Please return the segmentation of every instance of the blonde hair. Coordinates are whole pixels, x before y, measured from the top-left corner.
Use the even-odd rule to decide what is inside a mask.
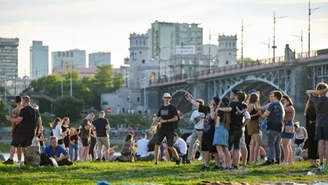
[[[294,127],[299,128],[300,128],[300,123],[298,121],[294,123]]]

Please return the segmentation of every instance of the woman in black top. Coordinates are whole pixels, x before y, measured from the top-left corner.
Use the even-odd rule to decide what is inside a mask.
[[[63,137],[63,141],[66,151],[69,151],[70,142],[69,135],[70,127],[69,125],[70,121],[68,117],[64,117],[62,120],[62,130],[63,134],[65,131],[66,133]]]
[[[306,144],[308,148],[308,158],[310,162],[311,167],[315,167],[314,168],[318,167],[317,162],[316,164],[316,159],[318,159],[318,151],[317,153],[318,147],[318,142],[319,141],[315,140],[315,132],[316,128],[315,124],[316,116],[316,112],[314,104],[308,99],[305,109],[304,113],[306,120],[306,129],[308,133],[308,138]]]

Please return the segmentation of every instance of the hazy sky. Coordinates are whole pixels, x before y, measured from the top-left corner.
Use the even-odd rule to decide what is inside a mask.
[[[112,63],[116,68],[123,63],[123,58],[129,56],[129,33],[144,33],[151,27],[151,23],[155,21],[198,23],[203,27],[204,37],[204,44],[209,43],[209,29],[212,34],[211,44],[217,44],[217,34],[238,34],[238,48],[240,52],[241,19],[243,18],[245,25],[252,25],[244,28],[244,57],[259,59],[268,57],[268,48],[259,42],[267,42],[269,37],[272,44],[273,26],[273,11],[277,12],[275,17],[288,16],[287,18],[277,20],[276,29],[276,43],[277,47],[276,56],[283,55],[285,43],[300,53],[301,47],[300,40],[291,34],[300,35],[303,29],[304,41],[304,51],[307,51],[308,17],[308,0],[180,0],[52,0],[0,0],[0,37],[20,38],[19,53],[19,76],[29,75],[29,48],[34,40],[41,40],[44,44],[49,46],[49,62],[51,58],[51,52],[76,48],[85,50],[89,53],[101,51],[112,52]],[[328,0],[311,0],[312,8],[321,7],[311,15],[311,50],[328,48]]]

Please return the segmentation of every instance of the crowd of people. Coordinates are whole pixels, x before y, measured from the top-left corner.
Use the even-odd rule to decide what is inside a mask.
[[[174,161],[178,164],[183,163],[189,164],[201,156],[203,160],[202,170],[210,170],[210,162],[213,157],[215,162],[214,170],[230,170],[235,169],[246,170],[247,163],[252,163],[264,166],[273,164],[292,165],[294,161],[306,158],[310,161],[311,167],[318,168],[322,171],[328,171],[328,165],[324,163],[324,158],[328,160],[328,97],[327,99],[328,85],[324,83],[319,83],[315,90],[310,90],[306,92],[309,96],[304,113],[306,120],[305,127],[301,126],[299,122],[295,121],[295,110],[292,99],[287,95],[275,90],[269,93],[268,104],[260,106],[260,92],[252,89],[247,95],[243,90],[232,89],[228,98],[213,97],[209,105],[205,105],[203,99],[193,99],[189,93],[185,94],[185,99],[192,104],[194,109],[189,121],[195,125],[191,133],[180,137],[175,133],[180,118],[177,108],[169,102],[173,99],[169,93],[165,93],[162,98],[164,104],[160,108],[154,119],[150,130],[151,138],[147,140],[147,134],[143,133],[136,142],[133,134],[129,133],[125,138],[119,156],[114,155],[118,146],[110,147],[110,140],[108,134],[110,127],[104,111],[100,111],[98,119],[93,113],[89,113],[78,128],[70,127],[70,119],[66,117],[62,119],[56,118],[51,126],[52,130],[49,146],[45,146],[42,128],[42,121],[37,108],[30,105],[30,100],[28,96],[16,97],[17,106],[12,112],[12,116],[6,116],[7,120],[12,122],[12,140],[9,159],[3,164],[13,164],[13,157],[17,148],[18,163],[21,163],[21,151],[25,151],[27,146],[31,145],[33,138],[38,137],[40,142],[42,152],[41,159],[41,164],[51,164],[53,159],[60,165],[71,165],[76,160],[113,161],[150,161],[155,160],[155,165],[162,161]],[[260,120],[266,120],[267,148],[267,154],[262,146],[262,135]],[[266,159],[263,163],[259,162],[262,159]],[[320,162],[317,164],[318,157]]]

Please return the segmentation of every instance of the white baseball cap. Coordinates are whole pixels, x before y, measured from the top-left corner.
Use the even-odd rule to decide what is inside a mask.
[[[164,93],[164,94],[162,98],[171,98],[171,95],[168,93]]]

